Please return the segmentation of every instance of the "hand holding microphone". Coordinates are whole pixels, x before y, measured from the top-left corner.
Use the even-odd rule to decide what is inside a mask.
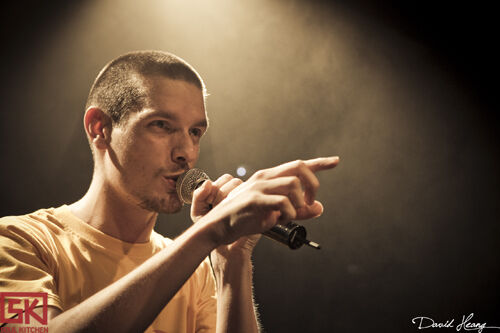
[[[332,157],[301,161],[291,162],[257,172],[245,182],[227,175],[221,177],[214,183],[210,182],[208,176],[202,171],[198,169],[192,169],[177,179],[177,187],[178,195],[184,203],[191,203],[193,192],[199,187],[198,195],[192,208],[195,212],[193,221],[211,211],[212,206],[218,206],[209,213],[222,221],[223,243],[228,244],[242,236],[261,233],[294,249],[306,244],[319,249],[318,244],[307,240],[305,228],[290,221],[293,219],[307,219],[321,215],[323,208],[320,202],[314,200],[315,194],[319,184],[314,172],[335,167],[338,162],[338,157]],[[200,207],[200,202],[204,202],[205,207]],[[227,194],[227,199],[223,200]]]

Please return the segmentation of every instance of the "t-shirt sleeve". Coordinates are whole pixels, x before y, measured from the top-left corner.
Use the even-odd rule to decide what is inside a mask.
[[[57,293],[56,283],[50,267],[50,259],[42,244],[40,233],[26,225],[20,220],[14,217],[10,217],[0,219],[0,292],[28,292],[47,293],[47,304],[62,309],[61,303]],[[6,312],[6,301],[3,305]]]
[[[200,275],[199,273],[198,281],[201,288],[199,300],[197,306],[198,309],[196,317],[196,333],[202,333],[215,332],[216,328],[216,314],[217,310],[216,291],[215,279],[213,275],[211,267],[208,258],[201,264],[200,269]]]

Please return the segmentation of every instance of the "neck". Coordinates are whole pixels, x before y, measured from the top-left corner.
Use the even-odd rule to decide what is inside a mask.
[[[157,218],[157,213],[146,210],[120,195],[110,186],[99,177],[95,173],[90,186],[86,194],[78,201],[69,206],[73,214],[88,224],[104,233],[121,240],[131,243],[144,243],[149,241]]]

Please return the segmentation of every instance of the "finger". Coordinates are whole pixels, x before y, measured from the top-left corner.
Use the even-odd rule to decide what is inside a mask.
[[[276,180],[280,177],[291,176],[295,176],[300,179],[301,185],[304,189],[304,193],[303,195],[307,204],[313,204],[316,193],[319,187],[319,181],[314,173],[309,169],[304,161],[295,161],[286,164],[290,165],[286,169],[282,170],[280,174],[278,174]]]
[[[222,200],[226,198],[228,194],[241,184],[244,182],[240,179],[238,178],[233,178],[220,187],[219,192],[218,190],[214,200],[213,203],[214,206],[221,202]]]
[[[297,210],[297,214],[295,218],[295,219],[300,220],[315,218],[319,216],[323,213],[323,206],[319,201],[315,201],[312,205],[307,205],[298,209]]]
[[[213,188],[210,194],[206,199],[207,202],[212,205],[216,205],[217,196],[218,196],[220,188],[225,184],[233,179],[232,175],[227,174],[223,174],[225,175],[220,176],[217,180],[213,182]]]
[[[212,183],[210,180],[206,180],[193,194],[193,199],[190,211],[191,219],[192,217],[193,222],[197,222],[196,221],[200,215],[204,215],[209,209],[209,203],[206,202],[208,198],[213,189]]]
[[[289,171],[293,171],[301,168],[303,163],[310,171],[315,172],[325,170],[333,168],[338,164],[339,160],[339,156],[334,156],[332,157],[322,157],[313,159],[305,160],[298,160],[286,163],[281,165],[276,168],[278,168],[277,172],[278,172],[277,176],[284,174],[288,174]]]
[[[280,213],[271,213],[266,221],[266,227],[271,227],[278,223],[278,220],[283,223],[284,223],[293,219],[296,217],[296,211],[292,204],[287,196],[279,195],[266,195],[264,197],[265,203],[263,203],[263,206],[267,206],[267,208],[271,210]],[[271,222],[271,225],[267,224]]]
[[[319,181],[314,173],[304,164],[300,164],[298,177],[299,177],[304,188],[304,197],[307,204],[313,204],[318,189],[320,185]]]
[[[219,188],[229,181],[234,178],[234,177],[229,174],[225,174],[221,176],[218,179],[213,182],[214,186],[218,187]]]
[[[266,179],[289,175],[301,168],[301,164],[303,164],[313,172],[315,172],[330,169],[336,166],[339,162],[339,156],[334,156],[332,157],[322,157],[313,159],[305,160],[298,160],[285,163],[272,168],[265,169],[259,171],[254,174],[255,178]]]
[[[282,171],[282,175],[296,174],[301,180],[305,193],[305,200],[307,204],[312,205],[314,202],[315,197],[320,184],[318,179],[314,173],[318,171],[330,169],[336,166],[339,161],[339,157],[335,156],[336,157],[324,157],[302,161],[300,160],[288,163],[288,168]]]
[[[196,201],[197,202],[201,202],[206,201],[206,200],[211,193],[212,189],[212,182],[209,180],[205,180],[202,185],[193,192],[193,197]]]
[[[331,157],[324,157],[307,160],[303,161],[309,169],[313,172],[314,172],[331,169],[338,165],[339,161],[339,157],[338,156],[335,156]]]
[[[283,195],[288,196],[292,204],[295,208],[299,208],[305,205],[304,194],[302,190],[300,178],[293,176],[288,177],[281,177],[264,181],[258,182],[255,186],[259,187],[263,187],[262,191],[267,194],[279,194]]]
[[[268,179],[286,176],[296,176],[300,178],[305,191],[305,199],[308,204],[312,204],[319,186],[319,182],[317,178],[314,174],[314,172],[335,167],[339,161],[339,157],[323,157],[304,161],[300,160],[286,163],[273,168],[262,170],[255,173],[252,177],[255,179]]]

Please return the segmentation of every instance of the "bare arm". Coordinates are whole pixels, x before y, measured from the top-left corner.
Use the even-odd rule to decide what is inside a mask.
[[[58,315],[49,322],[49,332],[109,332],[113,331],[126,332],[142,332],[147,328],[203,260],[217,244],[210,235],[209,224],[199,224],[193,226],[180,236],[169,246],[145,262],[133,271],[76,306]]]
[[[211,253],[211,258],[216,280],[217,294],[217,332],[259,332],[259,325],[253,300],[253,268],[251,260],[252,249],[260,238],[259,234],[247,237],[243,237],[228,246],[221,245]],[[218,178],[215,182],[207,181],[194,193],[191,214],[193,221],[197,221],[211,210],[212,206],[217,206],[230,192],[243,183],[241,180],[226,174]]]
[[[252,264],[249,256],[244,255],[238,256],[233,255],[224,263],[218,263],[219,267],[216,269],[217,289],[217,332],[259,332],[259,324],[257,320],[255,306],[253,302],[253,283]]]
[[[220,187],[222,194],[230,192],[214,209],[204,215],[169,246],[152,257],[128,274],[74,307],[53,317],[49,322],[49,331],[53,333],[60,332],[140,332],[146,329],[191,275],[206,256],[214,249],[214,268],[217,279],[218,291],[217,332],[257,332],[257,326],[253,307],[251,263],[249,258],[259,236],[248,236],[262,233],[278,223],[293,219],[302,219],[317,216],[322,212],[322,205],[313,198],[318,183],[312,172],[334,167],[339,160],[320,159],[303,162],[295,162],[259,172],[246,182],[235,187],[233,183],[227,182],[226,190]]]
[[[249,204],[231,214],[229,219],[226,219],[227,229],[231,230],[240,222],[245,223],[241,227],[261,227],[256,232],[247,230],[244,237],[234,236],[235,241],[226,245],[222,245],[212,252],[212,257],[217,283],[217,332],[258,332],[259,328],[253,302],[253,291],[251,253],[261,235],[254,235],[268,229],[278,222],[285,223],[290,219],[306,219],[318,216],[323,212],[322,204],[314,200],[319,183],[313,172],[332,168],[338,164],[338,158],[321,158],[312,160],[291,162],[277,167],[260,171],[252,176],[248,181],[244,183],[227,175],[223,176],[213,183],[208,181],[195,192],[191,215],[194,222],[210,211],[210,207],[219,205],[214,211],[227,205],[233,205],[250,200]]]

